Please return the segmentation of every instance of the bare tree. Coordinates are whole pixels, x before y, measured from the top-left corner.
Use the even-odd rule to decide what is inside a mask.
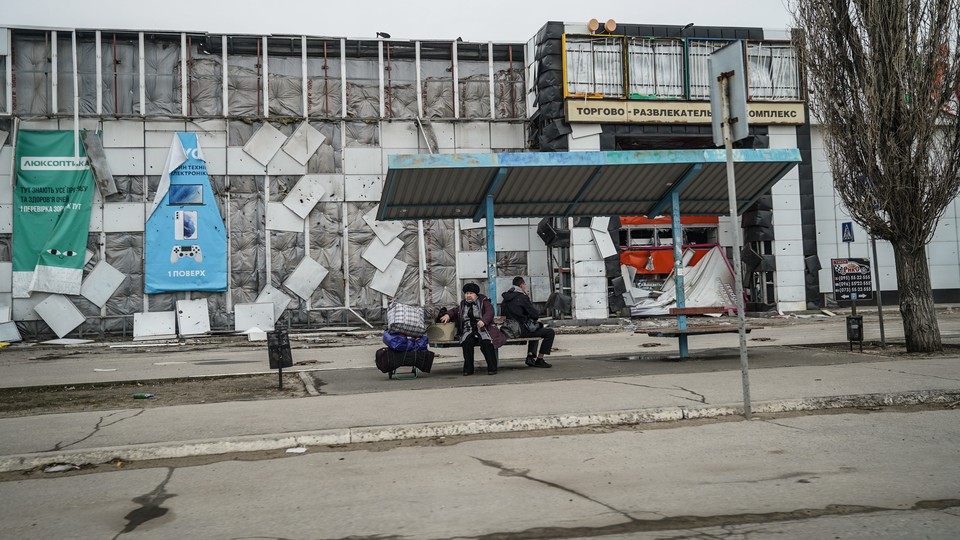
[[[927,352],[943,350],[935,313],[926,249],[945,209],[960,194],[960,123],[956,114],[960,76],[960,0],[794,0],[793,9],[799,49],[809,80],[812,113],[820,120],[836,190],[853,219],[876,237],[889,241],[894,250],[902,318],[908,352]]]

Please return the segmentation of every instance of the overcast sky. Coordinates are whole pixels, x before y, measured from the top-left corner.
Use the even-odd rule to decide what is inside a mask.
[[[528,41],[546,21],[585,22],[594,17],[602,22],[612,18],[619,23],[642,23],[684,25],[690,22],[706,26],[756,26],[783,30],[790,25],[791,18],[785,6],[788,0],[478,0],[467,2],[448,0],[166,0],[154,2],[141,0],[0,0],[0,25],[64,28],[159,30],[244,34],[285,34],[359,38],[374,37],[379,30],[399,39],[455,39],[460,36],[466,41]]]

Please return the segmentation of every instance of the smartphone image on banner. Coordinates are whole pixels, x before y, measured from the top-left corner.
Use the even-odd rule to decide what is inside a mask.
[[[196,240],[198,237],[198,224],[197,211],[175,211],[175,229],[174,231],[176,240]]]

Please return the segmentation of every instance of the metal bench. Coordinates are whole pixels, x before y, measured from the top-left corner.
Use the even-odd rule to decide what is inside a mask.
[[[651,337],[658,337],[679,338],[680,359],[688,357],[687,338],[694,335],[725,334],[739,334],[739,326],[721,325],[705,325],[688,327],[685,319],[687,315],[695,315],[718,314],[724,313],[727,309],[722,306],[705,306],[701,307],[693,307],[669,308],[669,314],[678,317],[678,328],[638,329],[634,333],[644,333]],[[745,333],[749,333],[753,330],[764,328],[760,326],[744,325]]]

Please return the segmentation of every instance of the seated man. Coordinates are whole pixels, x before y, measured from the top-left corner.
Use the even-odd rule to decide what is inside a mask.
[[[555,330],[543,326],[543,324],[537,321],[540,315],[539,310],[533,305],[528,296],[525,280],[518,275],[513,281],[513,287],[502,294],[503,302],[502,306],[504,317],[518,321],[521,333],[520,337],[542,337],[539,354],[536,349],[536,341],[529,342],[525,364],[531,367],[549,368],[553,366],[544,360],[544,355],[550,355],[555,336]]]

